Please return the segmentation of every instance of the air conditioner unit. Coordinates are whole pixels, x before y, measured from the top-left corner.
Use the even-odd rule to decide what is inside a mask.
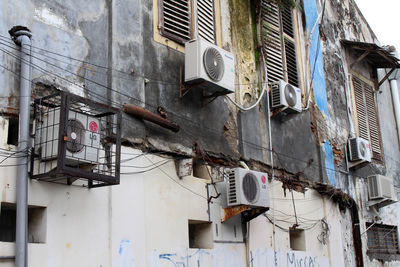
[[[301,96],[301,90],[298,88],[293,86],[282,80],[280,80],[272,84],[271,89],[271,104],[272,108],[283,108],[286,110],[284,111],[300,112],[302,111]]]
[[[355,138],[350,138],[348,142],[349,154],[349,160],[352,161],[368,162],[371,162],[371,153],[370,148],[369,141],[366,140],[362,138],[357,137]]]
[[[234,59],[232,53],[226,51],[213,44],[201,39],[197,39],[187,42],[185,45],[185,72],[184,79],[185,83],[192,84],[204,82],[199,87],[204,88],[210,91],[227,91],[231,93],[235,92],[235,78]]]
[[[228,181],[227,192],[227,198],[228,206],[245,205],[249,205],[253,207],[269,207],[268,175],[260,172],[247,170],[242,168],[235,168],[233,169],[226,169],[225,172]]]
[[[374,175],[368,177],[368,186],[369,198],[370,200],[381,199],[387,199],[396,201],[397,199],[395,193],[393,184],[393,180],[392,178],[380,175]]]
[[[98,164],[100,155],[99,153],[101,144],[100,143],[100,124],[97,118],[84,114],[70,110],[68,114],[66,125],[66,136],[62,138],[66,141],[66,164],[71,166],[85,164]],[[56,108],[54,109],[50,109],[45,113],[41,119],[42,125],[36,125],[38,130],[35,138],[37,138],[35,143],[38,144],[39,157],[41,161],[47,161],[56,159],[59,155],[58,147],[59,143],[60,109]]]

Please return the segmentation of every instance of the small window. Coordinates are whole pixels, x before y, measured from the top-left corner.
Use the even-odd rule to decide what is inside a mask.
[[[182,44],[187,41],[199,37],[215,44],[214,0],[199,0],[195,1],[191,0],[159,0],[160,7],[159,22],[162,35],[178,43]]]
[[[352,74],[353,91],[354,95],[356,112],[356,116],[358,124],[358,131],[359,137],[369,141],[372,154],[372,157],[377,160],[382,160],[381,137],[379,127],[379,125],[374,87],[372,82],[367,82],[367,79],[362,79]]]
[[[189,220],[188,226],[189,228],[189,248],[210,249],[214,248],[213,247],[213,241],[212,224],[208,222],[201,221],[197,221]]]
[[[391,225],[377,224],[367,223],[365,227],[369,228],[367,232],[368,244],[368,248],[367,253],[373,257],[377,259],[384,260],[388,259],[388,257],[393,259],[394,255],[398,261],[400,259],[400,255],[398,240],[398,231],[397,226]]]
[[[46,208],[42,207],[30,206],[28,209],[28,243],[46,243]],[[16,228],[16,205],[9,203],[1,203],[0,224],[0,241],[7,242],[15,242]]]
[[[303,229],[291,229],[289,230],[290,244],[290,248],[293,250],[306,251],[306,245],[305,238],[305,234]]]
[[[19,126],[19,119],[16,117],[10,117],[8,120],[8,129],[7,144],[17,146],[18,144]]]
[[[262,0],[262,34],[263,46],[268,74],[268,82],[275,82],[280,80],[284,80],[296,87],[299,87],[299,81],[295,40],[295,30],[293,20],[293,9],[289,7],[284,7],[280,8],[276,1],[266,0]]]

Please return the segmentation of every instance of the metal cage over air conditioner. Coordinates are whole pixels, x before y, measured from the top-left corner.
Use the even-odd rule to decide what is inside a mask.
[[[121,114],[119,109],[66,92],[60,92],[42,98],[34,100],[34,116],[35,120],[34,127],[34,144],[31,159],[30,176],[34,179],[67,184],[79,184],[86,183],[90,187],[119,184],[120,168],[121,133]]]

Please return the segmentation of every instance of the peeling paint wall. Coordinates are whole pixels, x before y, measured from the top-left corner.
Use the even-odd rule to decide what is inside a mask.
[[[206,106],[202,105],[203,93],[193,88],[182,100],[178,98],[180,68],[184,67],[184,49],[175,49],[153,39],[157,24],[153,15],[156,1],[123,0],[85,1],[38,0],[16,1],[0,0],[0,85],[0,112],[8,116],[18,114],[19,75],[19,50],[10,39],[7,31],[14,25],[25,25],[33,32],[32,78],[34,96],[41,96],[55,89],[67,90],[79,95],[119,107],[124,103],[135,104],[156,113],[158,107],[165,108],[168,118],[182,126],[179,133],[173,133],[153,124],[124,115],[122,133],[125,144],[145,149],[166,151],[187,156],[199,156],[194,147],[211,155],[222,164],[238,165],[238,160],[243,159],[259,170],[271,172],[270,151],[273,155],[274,166],[286,180],[318,182],[328,184],[344,191],[354,198],[360,209],[361,231],[366,231],[365,222],[373,221],[375,215],[368,206],[366,176],[377,173],[395,178],[395,186],[400,187],[400,151],[395,128],[392,102],[388,82],[383,83],[377,94],[378,110],[382,140],[384,160],[348,170],[345,147],[349,136],[355,136],[357,127],[351,102],[350,63],[356,59],[340,43],[340,39],[378,43],[377,39],[353,1],[324,1],[308,0],[297,10],[296,23],[299,27],[297,43],[301,52],[299,64],[304,107],[310,107],[298,114],[273,116],[268,130],[267,94],[257,107],[247,112],[240,111],[222,96]],[[206,183],[191,176],[180,180],[176,177],[174,164],[169,162],[164,171],[142,175],[127,175],[119,186],[95,190],[30,182],[30,204],[46,206],[48,211],[48,242],[44,245],[30,244],[30,262],[37,263],[44,257],[48,261],[42,266],[71,266],[72,255],[86,260],[87,266],[166,266],[179,263],[189,266],[242,266],[250,258],[255,266],[264,266],[274,254],[282,266],[317,263],[321,266],[355,266],[351,216],[338,210],[329,197],[314,196],[315,203],[297,200],[299,212],[321,207],[334,233],[326,246],[316,243],[316,232],[308,233],[309,246],[305,252],[290,252],[287,233],[277,233],[277,244],[272,244],[271,224],[262,216],[250,222],[250,238],[246,241],[245,228],[238,216],[221,224],[221,200],[208,204]],[[260,69],[255,31],[257,20],[256,1],[218,0],[217,44],[234,54],[236,62],[236,92],[230,96],[242,105],[250,106],[260,94]],[[188,249],[188,220],[211,221],[215,247],[211,249]],[[15,203],[15,168],[2,169],[1,192],[3,202]],[[398,225],[400,208],[398,204],[378,210],[384,223]],[[353,69],[365,76],[380,80],[386,74],[381,69],[374,78],[374,72],[366,63],[359,63]],[[290,200],[278,183],[277,195],[286,200],[276,203],[272,210],[291,212]],[[7,119],[0,117],[1,148],[11,150],[16,148],[6,144]],[[380,266],[366,256],[367,244],[366,235],[361,235],[365,266]],[[14,245],[0,242],[1,250],[13,255]],[[152,163],[141,156],[136,165],[142,167]],[[311,95],[309,106],[303,94],[309,91]],[[125,173],[136,172],[136,168],[124,168]],[[142,154],[138,151],[125,148],[130,153]],[[294,222],[292,213],[286,221]],[[85,254],[88,247],[93,249],[90,254]],[[163,160],[153,155],[150,160]],[[322,219],[319,212],[313,219]],[[81,233],[88,233],[81,242]],[[92,226],[93,218],[100,223]],[[188,193],[187,187],[198,194]],[[82,216],[82,210],[90,212]],[[304,197],[298,192],[295,197]]]

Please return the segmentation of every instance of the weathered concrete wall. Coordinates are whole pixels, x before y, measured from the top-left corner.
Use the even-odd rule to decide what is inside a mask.
[[[337,257],[337,252],[342,245],[342,236],[346,237],[352,230],[343,226],[348,221],[340,222],[344,216],[334,203],[323,197],[313,190],[309,190],[305,194],[294,192],[299,229],[305,229],[306,251],[293,251],[289,249],[289,234],[276,227],[276,243],[274,248],[272,236],[272,224],[262,214],[247,226],[242,224],[240,216],[236,216],[221,224],[223,213],[222,209],[226,204],[226,184],[217,184],[221,196],[208,204],[207,196],[216,194],[208,180],[190,176],[179,179],[176,175],[175,165],[173,159],[162,155],[156,155],[129,148],[123,146],[122,153],[121,185],[92,189],[79,186],[79,182],[73,186],[34,181],[29,182],[29,205],[46,207],[46,238],[44,243],[30,243],[28,247],[29,251],[29,266],[127,266],[169,266],[174,263],[180,266],[232,266],[243,267],[248,261],[251,266],[270,266],[275,256],[279,266],[297,266],[306,262],[310,265],[317,263],[321,266],[345,266],[342,257]],[[284,192],[280,181],[269,185],[274,193],[276,224],[288,228],[295,223],[294,209],[290,192]],[[189,248],[188,221],[210,222],[211,248],[203,249]],[[15,203],[15,168],[0,168],[1,202]],[[322,230],[320,222],[325,217],[330,229],[325,245],[316,240]],[[0,242],[1,255],[14,255],[14,243]],[[247,228],[249,232],[247,249],[244,234]],[[3,266],[13,266],[13,261],[6,261]],[[7,164],[15,164],[17,159],[10,159]],[[154,165],[164,163],[159,168],[151,169]],[[269,210],[266,216],[272,216],[273,211]],[[7,148],[2,138],[2,149]]]
[[[247,112],[240,112],[222,96],[202,108],[202,91],[192,90],[181,101],[178,97],[179,69],[184,66],[184,52],[154,40],[154,1],[125,0],[85,1],[12,1],[2,0],[0,12],[0,85],[0,111],[7,114],[18,114],[18,94],[19,50],[9,39],[7,31],[14,25],[24,25],[31,29],[33,36],[32,81],[37,95],[42,95],[46,84],[119,107],[124,103],[130,103],[144,107],[155,113],[159,106],[165,109],[169,118],[181,126],[180,133],[173,133],[158,126],[123,115],[123,137],[126,143],[191,155],[196,142],[201,149],[221,158],[243,159],[259,163],[261,169],[268,170],[270,150],[274,151],[274,166],[293,176],[330,184],[350,194],[360,204],[361,230],[365,229],[365,221],[372,221],[372,212],[365,207],[366,184],[364,178],[371,174],[379,173],[396,178],[395,185],[400,186],[399,144],[396,135],[391,97],[387,81],[381,86],[377,98],[384,157],[384,163],[374,163],[348,172],[344,153],[348,137],[354,133],[354,122],[347,117],[352,115],[350,81],[348,77],[350,62],[355,59],[340,45],[340,38],[366,42],[378,41],[352,0],[340,1],[326,1],[326,7],[321,6],[321,1],[306,0],[296,16],[299,32],[301,81],[303,93],[311,90],[311,101],[308,109],[299,114],[272,117],[270,137],[267,120],[266,95],[257,108]],[[30,262],[37,263],[44,257],[48,259],[47,266],[71,266],[70,255],[77,255],[88,263],[105,266],[131,264],[135,266],[163,266],[173,261],[200,262],[207,264],[231,263],[232,257],[240,263],[246,262],[246,250],[240,217],[224,224],[220,223],[221,203],[211,204],[207,215],[205,182],[192,177],[178,180],[173,165],[170,161],[164,172],[124,176],[120,186],[95,190],[38,183],[33,180],[30,184],[30,204],[47,206],[48,240],[46,244],[30,244]],[[324,246],[309,242],[306,253],[289,254],[287,233],[277,234],[276,252],[271,242],[272,229],[264,216],[251,222],[250,231],[257,229],[263,233],[262,239],[255,231],[249,242],[254,263],[264,266],[260,262],[276,253],[281,255],[282,264],[292,263],[294,257],[320,258],[323,266],[328,258],[331,266],[355,266],[350,215],[341,213],[329,200],[314,196],[315,203],[297,201],[299,211],[313,210],[317,204],[332,211],[324,213],[331,227],[331,240]],[[219,0],[219,10],[217,44],[235,54],[237,92],[231,97],[243,105],[249,105],[256,100],[260,91],[260,77],[254,37],[255,17],[253,1]],[[212,231],[221,230],[214,237],[214,250],[188,250],[187,224],[189,220],[213,221]],[[5,177],[2,181],[2,202],[15,202],[15,168],[1,169]],[[399,207],[394,205],[379,211],[387,224],[398,224]],[[282,196],[285,200],[273,207],[280,211],[291,212],[290,199]],[[366,64],[358,64],[356,70],[368,76],[372,71]],[[13,253],[14,245],[1,243],[2,251]],[[141,157],[135,164],[142,167],[152,163]],[[318,231],[314,230],[307,234],[307,240],[315,240]],[[183,184],[201,196],[194,195],[178,185],[176,181]],[[76,232],[89,233],[81,242]],[[364,255],[366,251],[366,234],[362,238]],[[320,23],[315,24],[322,11],[324,15]],[[316,25],[312,38],[308,40],[310,31]],[[91,255],[81,255],[90,247]],[[321,220],[319,211],[312,219]],[[364,261],[371,266],[376,266],[365,257]],[[332,257],[338,250],[343,257]],[[7,121],[1,120],[1,125],[6,129]],[[5,149],[4,131],[0,131]],[[100,222],[92,227],[93,218]],[[379,70],[378,80],[385,75]],[[73,223],[79,220],[83,222],[79,226]],[[268,145],[272,137],[272,148]],[[309,106],[303,98],[304,106]]]

